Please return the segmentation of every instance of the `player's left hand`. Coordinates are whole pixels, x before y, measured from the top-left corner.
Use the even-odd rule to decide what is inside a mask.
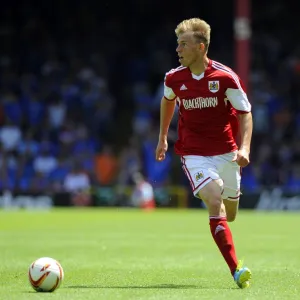
[[[248,151],[244,149],[240,149],[235,155],[235,156],[232,161],[237,163],[240,167],[246,167],[250,162],[249,155],[249,151]]]

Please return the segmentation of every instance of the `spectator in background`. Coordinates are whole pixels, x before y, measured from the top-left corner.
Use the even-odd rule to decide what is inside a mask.
[[[135,172],[132,177],[133,181],[135,185],[133,189],[133,192],[131,196],[131,203],[134,207],[138,207],[143,209],[150,210],[154,209],[156,206],[154,198],[154,191],[152,186],[144,177],[140,172]]]
[[[117,159],[113,152],[112,146],[108,144],[104,145],[100,153],[95,156],[95,169],[97,182],[102,186],[107,186],[111,185],[115,182],[117,174],[118,168],[118,164]]]
[[[42,97],[36,93],[32,93],[27,96],[27,101],[24,101],[23,105],[22,110],[24,113],[24,117],[29,125],[33,127],[38,126],[42,123],[45,117],[45,106],[40,97]]]
[[[17,184],[20,167],[18,163],[18,153],[15,151],[1,151],[0,161],[1,175],[0,184],[0,188],[5,188],[12,189],[16,188]]]
[[[29,191],[35,193],[39,193],[46,194],[50,192],[51,192],[51,186],[47,176],[45,174],[41,173],[35,173],[33,177],[31,179],[30,177],[29,186]],[[25,186],[27,185],[26,183]]]
[[[162,162],[156,161],[155,156],[156,143],[158,132],[158,128],[154,128],[148,132],[144,137],[143,141],[141,142],[142,146],[142,154],[143,158],[144,172],[148,179],[151,184],[156,187],[161,187],[167,184],[170,177],[171,170],[172,156],[171,152],[166,154],[166,159]]]
[[[66,119],[58,134],[58,141],[60,145],[60,148],[61,152],[66,153],[72,153],[74,144],[76,140],[76,131],[74,123],[74,122],[70,121],[72,120]]]
[[[98,141],[95,136],[91,135],[87,127],[83,124],[78,124],[76,131],[76,139],[73,145],[72,150],[72,160],[77,161],[81,166],[89,177],[92,182],[95,183],[95,160],[96,152],[98,148]]]
[[[120,154],[119,159],[119,165],[118,184],[122,186],[129,184],[131,182],[132,176],[135,172],[137,172],[142,169],[143,165],[142,163],[142,159],[140,151],[140,145],[139,140],[135,137],[133,137],[129,140],[129,144],[123,148]]]
[[[21,129],[14,123],[9,119],[6,119],[5,125],[0,128],[0,141],[2,145],[4,151],[6,151],[15,150],[21,141],[22,135]]]
[[[23,114],[19,100],[15,92],[11,90],[6,91],[1,98],[1,102],[3,103],[4,111],[5,116],[14,124],[16,124],[20,125],[23,119]]]
[[[57,166],[57,159],[54,155],[50,153],[49,149],[46,147],[44,148],[42,148],[40,154],[35,158],[33,163],[34,169],[35,172],[46,176],[52,172]]]
[[[34,131],[31,129],[29,129],[29,130],[25,132],[24,137],[19,143],[17,149],[19,153],[23,155],[27,154],[33,156],[38,154],[39,148],[39,144],[37,140],[35,140],[34,135]]]
[[[50,128],[57,129],[61,127],[65,119],[66,115],[66,107],[63,102],[59,97],[58,95],[54,95],[52,99],[49,101],[51,101],[48,107],[47,112],[48,116],[48,120],[50,127]]]
[[[139,83],[135,85],[133,89],[134,91],[134,99],[136,108],[135,110],[135,114],[133,118],[133,124],[132,124],[134,132],[141,137],[149,131],[151,124],[151,112],[153,104],[153,98],[151,95],[149,86],[145,83]]]
[[[63,184],[64,190],[70,193],[71,195],[71,200],[74,205],[79,206],[87,206],[91,204],[91,196],[90,189],[91,187],[90,180],[87,174],[84,172],[79,164],[75,163],[71,171],[66,177]]]

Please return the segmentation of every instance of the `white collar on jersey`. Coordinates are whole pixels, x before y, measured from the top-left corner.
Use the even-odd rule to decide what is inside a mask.
[[[196,75],[192,73],[191,73],[193,78],[197,80],[199,80],[203,78],[204,76],[204,72],[199,75]]]

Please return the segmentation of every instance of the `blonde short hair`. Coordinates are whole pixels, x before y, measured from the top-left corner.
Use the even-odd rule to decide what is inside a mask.
[[[209,24],[203,20],[199,18],[190,18],[192,19],[187,19],[178,24],[177,29],[176,27],[175,31],[177,38],[179,35],[188,31],[192,31],[197,41],[204,43],[206,50],[207,50],[210,43],[210,38],[211,28]]]

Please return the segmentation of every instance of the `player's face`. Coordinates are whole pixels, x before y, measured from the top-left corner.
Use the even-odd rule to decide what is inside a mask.
[[[194,37],[192,32],[186,32],[178,36],[178,45],[176,49],[177,52],[179,57],[179,62],[180,62],[182,66],[188,67],[192,65],[194,63],[200,60],[202,60],[204,53],[204,51],[203,44],[196,41]]]

